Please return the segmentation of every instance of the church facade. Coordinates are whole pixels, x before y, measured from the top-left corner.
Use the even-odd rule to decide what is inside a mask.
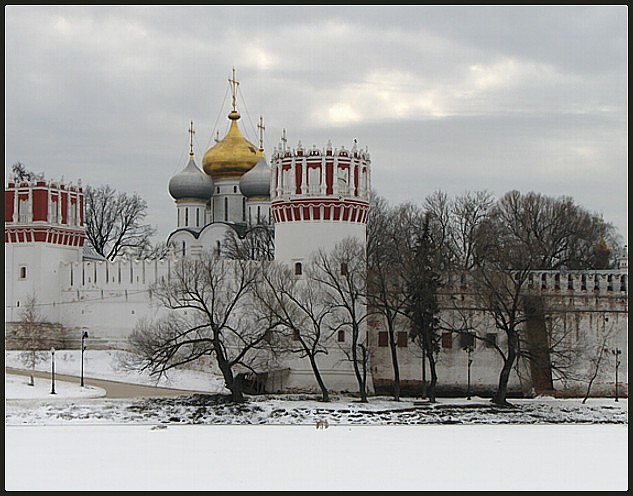
[[[240,130],[234,90],[229,132],[205,153],[199,168],[191,141],[187,166],[171,178],[167,188],[176,205],[177,222],[167,241],[172,248],[171,257],[139,260],[123,258],[111,262],[92,255],[85,248],[84,190],[82,185],[50,180],[21,181],[10,178],[5,187],[5,332],[19,321],[26,301],[33,296],[44,319],[68,330],[71,336],[90,335],[90,347],[125,349],[127,338],[138,321],[154,317],[161,309],[152,294],[152,284],[169,275],[180,258],[197,257],[210,250],[220,254],[228,231],[240,236],[251,227],[265,222],[274,224],[275,260],[290,265],[298,275],[314,250],[331,248],[350,236],[365,245],[371,183],[371,160],[368,152],[356,146],[336,148],[329,142],[322,148],[287,147],[285,136],[266,161],[261,134],[258,147],[245,138]],[[554,384],[551,369],[547,377],[526,362],[519,362],[510,380],[510,390],[516,395],[529,395],[554,389],[572,394],[581,394],[598,346],[621,351],[620,385],[622,395],[627,392],[628,268],[626,255],[617,270],[568,274],[544,272],[535,275],[534,293],[556,303],[556,324],[570,330],[570,346],[589,350],[576,363],[575,381]],[[462,337],[449,332],[442,336],[442,346],[438,355],[439,395],[488,394],[495,389],[501,364],[496,350],[480,341],[461,343]],[[372,317],[364,333],[370,352],[370,389],[380,394],[389,394],[393,373],[383,323]],[[289,357],[283,365],[268,371],[267,391],[317,391],[317,386],[307,360]],[[421,353],[408,338],[408,330],[404,324],[398,334],[398,352],[404,393],[419,394],[429,372]],[[472,299],[467,287],[445,289],[441,297],[443,319],[457,319],[469,307],[476,332],[501,341],[505,338],[491,330],[495,326],[467,303]],[[333,391],[356,391],[354,374],[339,342],[332,342],[328,354],[319,358],[326,386]],[[611,367],[600,368],[593,391],[609,395],[615,385]],[[534,326],[553,325],[551,318]]]

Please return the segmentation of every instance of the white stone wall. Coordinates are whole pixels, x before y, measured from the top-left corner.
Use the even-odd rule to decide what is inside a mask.
[[[275,260],[291,264],[296,261],[307,261],[312,253],[320,249],[331,249],[339,242],[348,237],[352,237],[364,243],[366,238],[366,225],[359,223],[351,223],[336,221],[306,221],[302,222],[284,222],[275,224]]]
[[[561,341],[554,349],[572,358],[565,368],[564,375],[552,369],[553,386],[557,394],[584,396],[598,360],[597,375],[590,389],[593,395],[614,395],[615,389],[615,350],[619,350],[618,382],[620,394],[626,394],[628,386],[628,291],[608,287],[609,274],[612,282],[621,281],[623,272],[605,271],[598,277],[599,289],[577,290],[556,289],[553,272],[534,274],[539,281],[544,273],[545,287],[534,285],[535,292],[544,297],[548,309],[544,323],[550,335]],[[438,388],[446,394],[464,394],[467,386],[468,354],[461,347],[459,333],[452,333],[452,347],[441,347],[437,357]],[[476,339],[471,364],[471,392],[488,394],[496,389],[503,364],[502,358],[494,348],[487,347],[483,340]],[[378,346],[378,333],[387,331],[380,318],[372,318],[369,328],[369,341],[371,353],[371,370],[377,392],[390,391],[394,375],[389,346]],[[418,346],[409,340],[406,347],[397,347],[401,386],[419,389],[422,378],[422,355]],[[471,306],[468,313],[473,332],[481,338],[490,333],[495,334],[501,349],[505,349],[506,338],[504,331],[498,330],[488,314]],[[532,367],[526,359],[522,359],[516,364],[508,385],[512,394],[532,395],[533,388]],[[451,310],[444,304],[439,316],[445,328],[457,328],[464,315],[461,310]],[[401,320],[396,327],[398,331],[409,333],[409,324]],[[553,363],[564,364],[562,357],[552,356]],[[427,363],[426,380],[431,380]],[[526,339],[526,331],[522,328],[521,335]]]
[[[76,247],[69,247],[44,243],[5,243],[5,321],[10,322],[20,320],[21,316],[21,307],[29,296],[34,296],[37,300],[42,317],[52,322],[60,321],[60,309],[53,304],[60,301],[60,283],[63,277],[60,268],[60,261],[77,262],[81,260],[82,250]],[[26,267],[26,278],[21,277],[20,267]]]

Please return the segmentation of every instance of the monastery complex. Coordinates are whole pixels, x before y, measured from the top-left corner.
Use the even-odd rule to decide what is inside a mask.
[[[34,294],[40,312],[53,329],[65,329],[65,341],[58,346],[76,347],[83,332],[89,335],[88,347],[104,349],[126,349],[126,340],[139,320],[154,317],[159,310],[151,286],[168,275],[180,258],[197,257],[208,251],[219,253],[229,230],[241,235],[249,228],[262,222],[273,223],[275,260],[288,264],[298,275],[315,249],[330,249],[347,237],[366,243],[372,163],[368,152],[354,143],[349,147],[327,143],[321,148],[288,147],[285,137],[267,158],[262,143],[253,144],[243,136],[234,93],[228,134],[206,151],[198,164],[191,144],[187,166],[171,178],[166,188],[174,203],[174,226],[166,241],[174,248],[168,258],[136,260],[124,257],[110,262],[95,254],[86,243],[84,191],[83,184],[41,179],[23,182],[10,177],[5,186],[5,328],[7,333],[20,321],[24,304]],[[595,271],[546,271],[534,273],[526,292],[548,302],[549,311],[526,323],[537,334],[554,325],[566,331],[579,353],[574,367],[576,380],[558,381],[551,369],[519,361],[509,383],[511,394],[524,397],[537,394],[584,395],[598,347],[609,348],[592,388],[592,394],[614,395],[616,360],[620,359],[618,387],[621,395],[627,395],[628,289],[628,255],[624,252],[615,269]],[[443,332],[438,359],[438,395],[493,394],[502,364],[500,356],[490,343],[505,338],[476,306],[468,283],[442,289],[440,296],[442,319],[449,321],[469,315],[474,333],[487,340],[464,340],[464,335]],[[364,333],[369,347],[370,391],[388,396],[393,375],[386,332],[379,318],[371,318]],[[265,370],[267,392],[317,392],[317,387],[307,360],[294,357],[270,370]],[[418,395],[429,373],[419,348],[409,338],[404,324],[397,338],[403,394]],[[330,353],[318,356],[326,384],[331,391],[357,391],[350,364],[343,359],[340,336],[330,344]]]

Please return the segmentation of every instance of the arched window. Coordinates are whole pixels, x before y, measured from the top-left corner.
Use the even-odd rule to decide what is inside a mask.
[[[189,216],[189,210],[187,206],[185,209],[185,224],[186,228],[188,226]]]
[[[224,199],[224,220],[227,221],[228,221],[228,199],[226,196]]]
[[[300,262],[295,262],[294,269],[295,276],[296,275],[302,275],[302,263]]]
[[[200,227],[200,210],[198,209],[196,209],[196,227]]]
[[[184,241],[182,241],[182,256],[185,257],[186,255],[186,242]]]
[[[344,262],[342,264],[341,262],[341,267],[340,271],[341,275],[346,276],[348,275],[348,264]]]
[[[218,239],[218,241],[216,241],[216,255],[219,256],[220,256],[221,250],[221,243]]]

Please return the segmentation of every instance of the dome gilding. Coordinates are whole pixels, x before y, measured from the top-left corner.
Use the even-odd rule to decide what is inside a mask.
[[[206,152],[203,158],[202,164],[204,172],[209,175],[214,179],[225,178],[239,178],[245,173],[252,169],[259,159],[264,157],[263,151],[259,149],[245,138],[241,133],[237,124],[240,114],[234,110],[228,115],[231,122],[230,128],[226,136],[220,141]]]

